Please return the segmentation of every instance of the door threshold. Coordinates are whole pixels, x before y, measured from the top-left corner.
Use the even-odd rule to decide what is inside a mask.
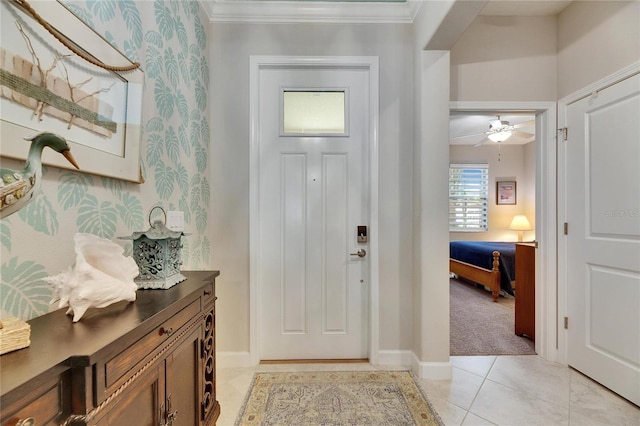
[[[261,360],[259,364],[263,365],[272,364],[338,364],[342,363],[346,364],[365,363],[369,362],[368,358],[360,358],[358,359],[294,359],[272,360]]]

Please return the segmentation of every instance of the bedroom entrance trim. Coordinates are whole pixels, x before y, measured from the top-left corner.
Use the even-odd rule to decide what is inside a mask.
[[[250,319],[249,326],[249,363],[256,366],[261,358],[260,348],[262,335],[260,329],[261,307],[265,300],[261,300],[260,257],[261,244],[260,239],[261,208],[260,203],[261,150],[260,93],[261,75],[270,70],[359,70],[367,74],[368,108],[368,158],[363,159],[368,165],[368,186],[365,190],[369,199],[367,259],[368,258],[367,312],[367,355],[371,363],[377,363],[379,348],[379,310],[378,283],[379,279],[378,238],[378,175],[379,167],[378,128],[378,102],[379,96],[378,79],[378,57],[330,57],[284,56],[258,56],[250,56],[250,227],[249,280]]]
[[[535,194],[536,234],[539,245],[536,266],[536,301],[535,324],[536,334],[535,349],[537,354],[551,361],[562,362],[558,348],[558,321],[557,308],[558,304],[557,267],[557,226],[556,211],[557,207],[556,194],[557,172],[556,168],[557,160],[556,140],[557,136],[556,102],[505,102],[455,101],[450,103],[450,111],[454,112],[532,112],[536,118],[536,137]]]

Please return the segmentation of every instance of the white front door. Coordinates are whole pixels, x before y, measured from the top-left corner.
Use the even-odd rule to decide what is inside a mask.
[[[640,404],[640,123],[640,76],[636,75],[568,106],[567,115],[568,139],[566,143],[567,157],[567,207],[568,229],[567,243],[568,299],[568,364],[613,390],[636,404]]]
[[[259,78],[259,240],[258,266],[260,359],[327,359],[366,358],[368,353],[367,256],[361,257],[350,254],[368,250],[368,245],[357,241],[357,226],[368,226],[369,126],[369,75],[367,69],[295,67],[261,68]],[[294,92],[304,92],[311,96],[329,93],[337,94],[345,106],[344,129],[327,129],[303,135],[308,129],[288,130],[284,128],[283,98]],[[301,105],[294,113],[306,108]]]

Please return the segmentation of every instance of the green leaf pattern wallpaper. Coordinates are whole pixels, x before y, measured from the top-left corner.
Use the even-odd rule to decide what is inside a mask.
[[[19,212],[0,221],[1,253],[0,317],[15,316],[26,320],[48,313],[52,292],[42,278],[59,273],[75,262],[73,235],[78,232],[92,233],[116,242],[124,247],[127,255],[132,253],[131,242],[116,238],[149,228],[148,213],[157,204],[167,210],[182,210],[185,215],[185,232],[191,234],[183,239],[183,269],[205,269],[210,267],[211,242],[208,236],[210,217],[209,148],[209,65],[207,57],[207,34],[205,16],[197,1],[141,0],[88,0],[84,1],[64,1],[65,5],[97,32],[132,60],[140,62],[145,75],[142,115],[141,169],[146,183],[140,184],[45,166],[43,182],[40,192],[30,204]]]

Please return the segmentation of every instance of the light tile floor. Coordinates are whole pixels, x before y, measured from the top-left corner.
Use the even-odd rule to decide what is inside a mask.
[[[640,409],[574,370],[545,360],[538,355],[525,356],[459,356],[451,357],[453,372],[451,380],[420,380],[420,384],[438,413],[446,425],[538,425],[551,426],[558,425],[611,426],[640,426]],[[299,364],[265,365],[249,368],[219,368],[217,372],[217,392],[222,411],[216,426],[233,426],[255,372],[292,371],[373,370],[378,369],[399,370],[407,367],[373,366],[367,363],[355,364]]]

